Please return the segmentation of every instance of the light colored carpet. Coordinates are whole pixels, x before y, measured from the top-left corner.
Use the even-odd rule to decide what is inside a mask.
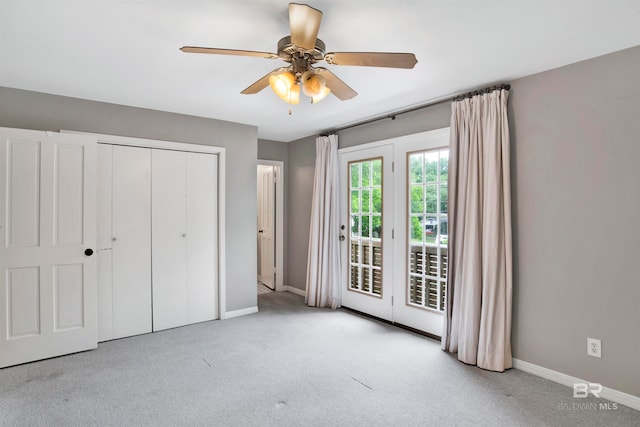
[[[287,293],[270,292],[259,296],[260,313],[223,321],[216,321],[104,343],[96,350],[0,370],[0,425],[35,426],[78,426],[101,425],[128,426],[439,426],[640,426],[640,412],[620,406],[614,411],[573,407],[577,403],[601,403],[600,399],[573,399],[571,389],[516,370],[499,374],[464,365],[443,351],[437,341],[343,310],[333,311],[305,307],[302,297]]]
[[[258,282],[257,285],[257,291],[258,295],[266,293],[272,292],[274,291],[261,282]]]

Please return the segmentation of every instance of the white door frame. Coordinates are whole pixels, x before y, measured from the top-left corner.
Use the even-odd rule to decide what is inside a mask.
[[[275,290],[279,292],[284,291],[283,278],[283,260],[284,222],[283,220],[284,206],[283,177],[284,161],[263,160],[257,159],[257,166],[274,166],[274,171],[276,183],[275,197],[276,201],[275,206],[275,238],[276,246],[275,257],[276,271]]]
[[[108,144],[160,149],[214,154],[218,154],[218,266],[219,308],[218,313],[221,320],[227,318],[226,303],[226,258],[225,254],[226,240],[225,241],[226,219],[225,215],[226,209],[226,195],[225,191],[226,185],[225,179],[226,173],[226,150],[222,147],[157,140],[101,134],[89,133],[65,130],[61,130],[61,133],[86,134],[91,135],[97,138],[98,144]]]

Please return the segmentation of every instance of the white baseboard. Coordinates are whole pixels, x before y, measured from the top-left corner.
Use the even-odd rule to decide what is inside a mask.
[[[290,286],[284,286],[282,290],[287,291],[295,294],[301,296],[306,297],[306,292],[303,290]]]
[[[227,320],[230,319],[246,315],[253,314],[258,312],[258,306],[253,306],[255,307],[251,307],[243,309],[231,311],[227,311],[224,316],[223,319]]]
[[[546,368],[521,360],[513,358],[513,368],[544,378],[572,388],[575,383],[583,383],[588,381]],[[636,410],[640,410],[640,397],[629,394],[603,386],[600,397],[626,406]]]

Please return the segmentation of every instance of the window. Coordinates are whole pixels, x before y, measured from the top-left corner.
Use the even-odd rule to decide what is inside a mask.
[[[349,213],[351,230],[349,242],[350,254],[350,270],[349,289],[378,297],[382,295],[382,158],[372,159],[349,163],[349,174],[350,208]]]
[[[446,286],[448,230],[448,193],[447,189],[448,169],[448,149],[436,149],[407,153],[407,174],[408,182],[407,191],[408,233],[407,240],[408,244],[407,305],[444,312]]]

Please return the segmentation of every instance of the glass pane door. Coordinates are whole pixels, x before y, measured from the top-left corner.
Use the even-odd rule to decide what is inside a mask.
[[[343,255],[343,281],[342,304],[347,307],[389,320],[392,316],[391,267],[390,262],[393,258],[391,253],[392,217],[392,203],[384,201],[389,197],[392,181],[392,146],[383,146],[378,148],[351,151],[340,154],[342,195],[341,234],[344,238],[342,251]]]
[[[395,144],[396,176],[394,191],[394,203],[396,210],[396,233],[394,242],[395,268],[393,293],[395,298],[393,316],[395,322],[439,336],[442,332],[446,290],[448,227],[448,129],[444,129],[411,136]]]

